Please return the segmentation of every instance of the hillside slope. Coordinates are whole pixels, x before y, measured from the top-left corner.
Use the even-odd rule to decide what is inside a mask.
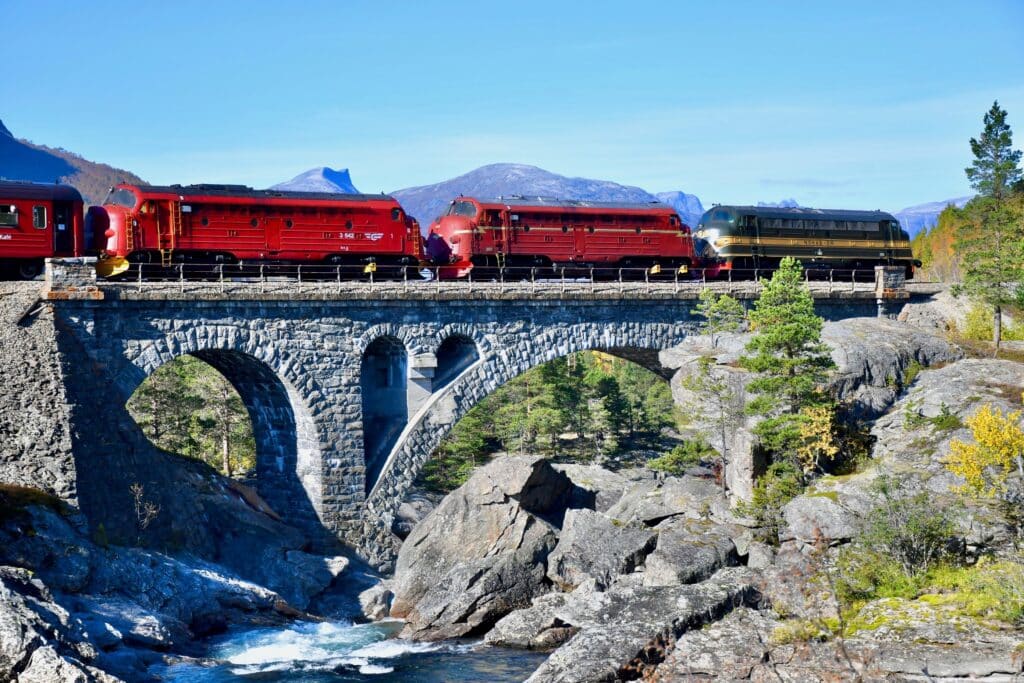
[[[53,148],[18,139],[0,122],[0,178],[41,182],[60,182],[74,185],[81,193],[88,204],[95,204],[102,200],[111,186],[119,182],[147,183],[133,173],[105,164],[94,162],[61,148]]]

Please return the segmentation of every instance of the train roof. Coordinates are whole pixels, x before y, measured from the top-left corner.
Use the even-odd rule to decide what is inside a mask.
[[[83,201],[81,195],[76,188],[69,185],[50,183],[40,183],[24,181],[14,181],[0,180],[0,199],[29,199],[67,201]]]
[[[344,201],[357,202],[380,201],[397,201],[389,195],[352,194],[317,192],[286,191],[269,189],[259,190],[243,185],[215,184],[170,185],[164,186],[123,184],[122,187],[132,187],[144,194],[168,194],[188,198],[211,197],[261,199],[291,199],[305,201]]]
[[[813,219],[870,222],[878,222],[884,220],[897,220],[894,216],[887,212],[877,210],[873,211],[836,209],[821,209],[806,207],[770,207],[721,205],[708,210],[725,209],[735,211],[744,215],[752,215],[762,218],[784,219],[803,218],[809,218]]]
[[[636,210],[673,209],[669,205],[659,202],[603,202],[584,200],[577,200],[538,196],[507,195],[491,198],[462,197],[462,199],[473,199],[481,204],[494,204],[512,207],[550,208],[576,208],[589,209]]]

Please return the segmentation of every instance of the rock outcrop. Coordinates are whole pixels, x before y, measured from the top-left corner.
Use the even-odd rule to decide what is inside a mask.
[[[875,442],[869,466],[856,474],[819,478],[808,492],[788,503],[785,509],[786,528],[781,533],[782,539],[810,543],[817,535],[833,541],[850,539],[858,532],[859,519],[873,506],[872,484],[880,475],[900,475],[908,492],[927,491],[937,505],[953,506],[963,501],[953,490],[962,482],[946,468],[943,461],[949,451],[952,439],[971,441],[971,434],[964,421],[986,403],[1005,413],[1022,409],[1021,395],[1024,390],[1024,365],[1010,361],[986,359],[964,359],[939,368],[922,372],[890,410],[874,422],[870,433]],[[965,541],[974,551],[1006,543],[1010,532],[986,506],[967,502],[967,509],[959,516]]]
[[[245,580],[221,567],[187,555],[174,557],[154,551],[94,543],[73,526],[73,510],[41,492],[7,486],[0,489],[0,681],[13,676],[19,680],[136,680],[147,678],[145,668],[169,654],[195,652],[195,639],[225,630],[231,624],[282,624],[304,614],[281,594]],[[344,570],[348,560],[305,555],[282,559],[302,574],[309,590],[323,590]],[[307,603],[309,594],[299,595]]]
[[[483,633],[508,612],[528,605],[533,597],[548,591],[545,560],[558,541],[558,528],[571,495],[572,485],[567,476],[554,470],[546,459],[539,457],[509,457],[496,459],[476,472],[468,482],[445,498],[411,533],[400,550],[391,587],[394,593],[390,616],[407,619],[403,636],[433,640]]]
[[[609,586],[621,575],[631,573],[642,564],[658,538],[656,534],[645,528],[616,524],[613,519],[593,510],[581,509],[567,511],[557,544],[548,557],[547,577],[562,590],[569,590],[590,579],[602,588]]]
[[[733,499],[751,500],[754,479],[762,473],[766,464],[758,458],[753,431],[759,418],[745,414],[744,407],[753,397],[745,390],[751,376],[736,365],[750,336],[743,334],[721,334],[713,345],[708,337],[696,337],[675,348],[661,353],[659,358],[666,367],[677,369],[670,383],[674,400],[692,418],[687,433],[706,439],[719,453],[726,452],[728,456],[725,473],[726,482]],[[893,405],[900,393],[921,369],[951,363],[963,357],[962,350],[936,334],[886,319],[870,318],[856,318],[838,322],[825,322],[822,333],[822,340],[830,346],[836,367],[830,387],[852,418],[870,420],[883,414]],[[703,412],[706,399],[688,387],[687,380],[697,372],[700,356],[715,358],[711,371],[717,380],[725,382],[732,390],[734,402],[730,424],[724,437]]]

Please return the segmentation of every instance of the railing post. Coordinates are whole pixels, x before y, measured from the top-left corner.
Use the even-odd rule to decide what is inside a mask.
[[[851,270],[851,292],[854,292],[856,289],[856,269]]]
[[[500,266],[499,269],[499,276],[500,290],[503,294],[504,290],[504,286],[505,282],[504,276],[505,266]]]
[[[222,294],[224,291],[224,266],[223,262],[219,264],[219,274],[220,290]]]
[[[467,280],[468,284],[468,291],[472,294],[473,288],[473,269],[471,266],[468,276]]]
[[[563,293],[564,295],[565,289],[565,268],[564,265],[561,269],[561,293]]]
[[[536,291],[536,267],[531,267],[531,291],[534,292]]]
[[[408,266],[403,266],[403,291],[407,291],[408,287]]]
[[[341,265],[336,263],[336,282],[338,289],[339,295],[341,292]]]
[[[265,264],[261,263],[259,267],[260,289],[260,293],[265,292],[266,281],[265,274]]]
[[[137,288],[140,293],[142,290],[142,271],[143,263],[138,263]]]
[[[592,293],[595,289],[596,284],[595,282],[594,267],[590,265],[590,273],[591,289]]]
[[[621,266],[618,270],[618,274],[619,290],[620,294],[623,290],[623,275]]]
[[[302,266],[301,264],[297,266],[297,279],[298,283],[302,283]]]
[[[184,293],[184,281],[185,283],[184,274],[184,263],[179,265],[179,288],[181,293]]]
[[[440,279],[439,275],[440,269],[440,265],[435,268],[435,276],[434,274],[435,280],[436,292],[440,294],[441,288]]]
[[[829,272],[829,293],[831,294],[833,290],[834,278],[834,269],[830,269]]]

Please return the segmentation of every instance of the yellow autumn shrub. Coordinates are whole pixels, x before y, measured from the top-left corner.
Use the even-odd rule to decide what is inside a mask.
[[[1017,411],[1006,414],[986,403],[972,416],[965,421],[971,430],[975,443],[967,443],[955,438],[951,443],[951,453],[945,461],[946,469],[963,478],[965,483],[959,487],[960,491],[989,497],[997,495],[1004,489],[1006,479],[1024,455],[1024,432],[1020,425],[1022,412]]]

